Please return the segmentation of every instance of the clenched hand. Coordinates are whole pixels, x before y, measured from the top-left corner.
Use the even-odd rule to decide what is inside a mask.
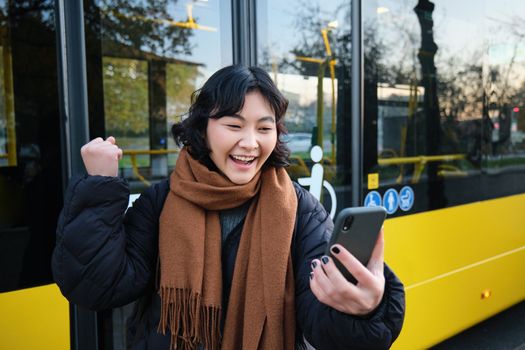
[[[81,154],[84,164],[89,175],[93,175],[110,176],[114,177],[118,175],[118,162],[122,157],[123,152],[117,145],[114,137],[110,136],[105,140],[99,137],[84,145],[81,149]]]

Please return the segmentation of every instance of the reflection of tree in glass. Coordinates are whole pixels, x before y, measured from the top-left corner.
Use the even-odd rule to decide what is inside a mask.
[[[199,71],[198,66],[192,65],[182,64],[167,64],[167,110],[168,124],[170,125],[180,121],[180,117],[188,111],[190,104],[190,96],[196,89],[195,83],[199,77],[203,77],[203,74]]]
[[[365,40],[364,44],[365,54],[369,49],[371,53],[371,59],[377,59],[375,66],[381,83],[387,83],[392,85],[399,84],[417,84],[418,68],[417,50],[415,49],[419,43],[420,35],[420,28],[413,16],[413,1],[407,2],[406,1],[384,14],[377,14],[378,18],[369,19],[364,22]]]
[[[168,9],[175,8],[176,0],[104,0],[99,2],[99,7],[90,1],[92,9],[85,12],[93,14],[100,13],[101,23],[97,15],[86,18],[86,24],[100,28],[94,32],[99,32],[102,37],[104,55],[118,55],[123,50],[130,49],[144,51],[164,56],[172,56],[178,54],[190,55],[192,48],[189,39],[193,34],[193,30],[169,24],[174,14],[168,13]],[[166,22],[160,22],[159,19],[166,19]],[[198,20],[194,18],[195,23]]]
[[[524,78],[523,73],[520,75],[516,69],[524,68],[523,63],[523,46],[525,43],[525,22],[523,18],[516,15],[509,19],[511,20],[505,22],[490,18],[492,22],[497,23],[499,28],[495,28],[492,32],[501,33],[500,35],[504,36],[506,40],[502,38],[498,38],[501,44],[510,46],[511,50],[507,61],[502,62],[499,64],[491,62],[489,76],[490,83],[498,85],[499,93],[499,104],[508,103],[512,95],[515,94],[518,87],[516,83],[516,78]]]
[[[424,108],[426,116],[425,121],[426,126],[424,134],[426,141],[426,154],[436,154],[440,143],[440,133],[435,131],[440,130],[439,104],[439,100],[437,92],[437,70],[434,58],[438,49],[438,47],[434,40],[433,31],[433,24],[432,14],[434,10],[434,4],[427,0],[419,0],[414,10],[415,11],[421,27],[421,46],[418,53],[418,57],[421,67],[421,85],[425,88],[424,99]],[[421,145],[421,149],[425,149]]]
[[[31,18],[40,25],[54,31],[55,19],[53,15],[55,10],[55,2],[51,0],[19,0],[17,1],[0,1],[0,26],[2,27],[7,26],[8,20],[11,25],[17,25],[22,18],[26,19]]]
[[[317,90],[316,98],[307,104],[293,103],[299,101],[299,96],[289,95],[290,103],[288,116],[294,116],[286,121],[291,131],[312,133],[312,142],[323,145],[326,157],[331,158],[333,165],[337,164],[339,170],[348,169],[350,165],[350,152],[345,151],[345,147],[335,148],[336,141],[343,145],[349,135],[350,119],[350,100],[349,96],[350,86],[350,62],[351,58],[350,37],[350,3],[345,1],[315,2],[302,0],[293,4],[294,9],[290,19],[295,36],[295,40],[288,44],[286,53],[278,53],[281,57],[276,58],[276,53],[272,52],[272,46],[262,51],[260,63],[265,68],[270,71],[290,74],[316,80]],[[324,82],[328,83],[333,81],[333,97],[328,97],[332,92],[330,88],[323,88]]]
[[[4,74],[4,68],[3,59],[0,62],[0,153],[4,152],[3,151],[1,140],[2,140],[5,130],[6,120],[5,103],[5,99]],[[3,57],[4,53],[3,48],[3,42],[1,47],[0,45],[0,57]]]
[[[104,84],[104,97],[106,128],[108,135],[129,136],[145,135],[148,129],[148,97],[147,66],[146,62],[134,60],[113,58],[104,58],[103,62]]]
[[[458,56],[452,57],[441,63],[438,75],[438,89],[440,105],[440,111],[443,139],[440,151],[445,154],[462,153],[467,153],[471,161],[478,165],[480,160],[479,145],[472,144],[472,139],[480,137],[479,122],[483,114],[484,87],[481,49],[463,61]]]
[[[511,141],[512,127],[512,115],[515,114],[515,129],[524,132],[525,126],[523,112],[523,101],[525,97],[525,62],[523,58],[523,50],[525,42],[525,20],[516,14],[503,20],[489,17],[489,21],[496,25],[490,30],[489,63],[489,69],[486,75],[487,82],[486,87],[486,125],[490,132],[486,133],[486,142],[491,154],[496,155],[506,154],[517,151],[516,145]],[[525,142],[522,142],[521,148],[525,148]],[[516,113],[514,107],[518,108]],[[493,53],[497,57],[492,57]]]
[[[295,78],[303,76],[310,88],[314,83],[317,87],[317,94],[312,96],[311,91],[284,91],[290,102],[287,115],[287,127],[292,132],[307,132],[312,134],[312,143],[325,145],[325,156],[335,156],[331,151],[335,149],[336,97],[343,81],[338,75],[342,66],[342,61],[350,59],[349,50],[347,56],[341,53],[344,39],[349,40],[349,24],[340,20],[349,18],[349,3],[334,6],[333,2],[323,3],[322,7],[318,4],[302,0],[293,3],[293,12],[288,20],[291,24],[295,36],[292,42],[286,42],[285,52],[277,52],[277,44],[270,44],[262,49],[258,58],[259,65],[271,72],[277,77],[276,73],[287,74],[291,85],[301,83]]]
[[[336,6],[335,10],[331,12],[324,11],[319,4],[314,3],[307,1],[301,1],[297,3],[295,17],[293,21],[294,32],[298,34],[298,39],[294,46],[290,47],[290,52],[295,56],[291,59],[284,58],[279,65],[279,71],[292,72],[307,76],[317,76],[319,68],[318,64],[303,61],[295,59],[294,57],[327,58],[327,50],[321,33],[322,29],[327,30],[328,39],[332,53],[332,58],[337,60],[337,66],[349,64],[350,58],[350,32],[348,23],[338,23],[337,27],[329,28],[329,23],[336,21],[340,18],[350,18],[350,4],[345,2]],[[330,77],[328,69],[325,72],[325,77]]]
[[[143,61],[105,57],[104,62],[104,80],[105,112],[106,126],[108,134],[123,136],[146,136],[149,127],[147,62]],[[198,66],[181,63],[173,64],[167,64],[167,84],[166,89],[168,124],[174,123],[182,115],[186,113],[189,107],[191,94],[195,89],[196,78],[202,75],[198,70]]]

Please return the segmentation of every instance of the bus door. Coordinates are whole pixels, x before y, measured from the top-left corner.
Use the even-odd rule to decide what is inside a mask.
[[[124,154],[119,166],[119,175],[127,180],[132,194],[130,204],[148,187],[167,178],[175,163],[179,150],[175,145],[170,131],[172,125],[185,117],[190,105],[191,94],[203,84],[216,70],[233,62],[231,6],[228,1],[170,1],[161,6],[153,2],[135,1],[92,0],[84,2],[87,76],[88,80],[89,138],[114,136]],[[134,307],[133,303],[123,307],[98,313],[98,324],[99,344],[102,349],[126,349],[127,321]]]
[[[290,165],[287,169],[292,179],[302,185],[321,201],[332,218],[342,209],[352,204],[352,188],[351,106],[351,2],[342,0],[320,1],[310,1],[306,7],[303,2],[267,0],[257,2],[257,64],[268,71],[281,91],[289,99],[289,107],[284,121],[289,132],[283,137],[291,152]]]
[[[16,1],[0,1],[0,311],[0,349],[69,349],[68,304],[52,281],[50,260],[55,241],[55,231],[57,216],[62,205],[63,185],[63,175],[57,71],[56,36],[54,17],[54,0],[36,2]]]

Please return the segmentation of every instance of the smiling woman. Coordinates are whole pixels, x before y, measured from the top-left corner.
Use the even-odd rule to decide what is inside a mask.
[[[366,267],[360,263],[343,247],[333,250],[337,259],[359,282],[354,284],[346,280],[331,258],[324,256],[333,224],[330,217],[315,197],[290,179],[285,169],[289,151],[279,136],[284,132],[283,119],[288,103],[264,69],[239,65],[225,67],[212,75],[200,90],[194,93],[188,117],[171,128],[175,141],[182,148],[170,178],[155,185],[141,195],[121,220],[127,203],[128,184],[115,174],[121,152],[114,137],[94,139],[82,148],[82,157],[89,175],[71,184],[57,231],[59,238],[54,254],[53,267],[57,283],[69,301],[97,310],[111,308],[141,299],[130,322],[130,330],[141,329],[129,337],[127,347],[159,349],[220,349],[303,349],[306,339],[318,349],[345,349],[356,344],[365,348],[387,349],[399,334],[404,316],[404,292],[402,284],[383,262],[383,238],[378,239],[370,262]],[[95,252],[85,259],[80,257],[85,251]],[[72,255],[79,264],[67,262]]]
[[[285,131],[283,120],[288,104],[287,100],[275,86],[272,80],[264,70],[256,67],[233,66],[220,70],[213,74],[204,86],[193,94],[188,118],[172,127],[172,135],[179,146],[188,146],[189,153],[195,158],[213,169],[217,168],[229,177],[232,173],[226,172],[227,164],[237,164],[231,156],[257,156],[254,171],[248,181],[259,171],[267,159],[269,165],[280,167],[287,165],[289,150],[279,136]]]
[[[275,119],[272,115],[273,111],[260,92],[254,91],[246,94],[244,106],[239,113],[233,116],[225,116],[219,119],[210,119],[207,128],[207,141],[210,151],[210,158],[220,171],[231,181],[236,184],[246,184],[256,175],[272,153],[277,141],[277,132]]]

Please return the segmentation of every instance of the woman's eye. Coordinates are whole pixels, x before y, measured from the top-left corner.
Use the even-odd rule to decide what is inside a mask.
[[[230,124],[226,125],[231,128],[236,128],[236,129],[241,127],[238,125]]]
[[[274,129],[270,127],[269,127],[261,127],[260,130],[263,131],[270,131]]]

